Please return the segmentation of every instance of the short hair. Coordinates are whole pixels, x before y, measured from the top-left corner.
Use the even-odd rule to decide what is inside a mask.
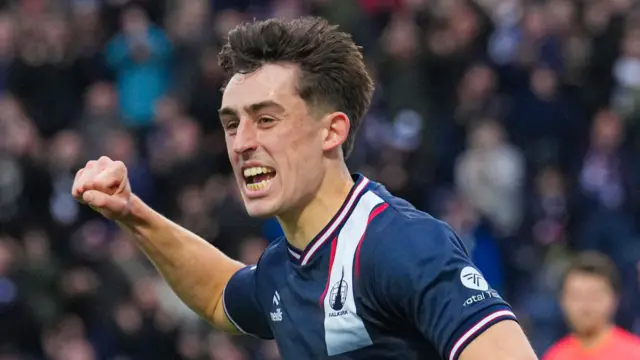
[[[370,104],[374,86],[372,80],[367,73],[360,47],[355,44],[349,34],[338,31],[337,27],[318,17],[302,17],[293,20],[273,19],[240,24],[229,32],[227,43],[223,46],[218,59],[221,67],[226,73],[228,80],[237,73],[251,73],[268,63],[292,63],[300,66],[301,72],[297,91],[308,106],[327,107],[334,111],[344,112],[350,120],[350,131],[342,147],[346,158],[353,148],[357,131]]]
[[[614,262],[608,257],[600,252],[592,251],[587,251],[577,255],[571,263],[565,273],[562,283],[563,287],[569,275],[577,273],[587,274],[601,277],[607,280],[608,283],[616,294],[620,292],[621,288],[621,282],[620,275]]]

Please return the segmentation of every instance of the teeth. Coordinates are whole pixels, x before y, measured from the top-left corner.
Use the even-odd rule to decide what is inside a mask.
[[[262,174],[264,174],[272,172],[272,170],[266,167],[254,167],[250,168],[245,168],[243,174],[245,178]]]
[[[264,189],[267,185],[270,180],[263,180],[262,182],[256,183],[247,184],[247,188],[252,191],[256,191]]]

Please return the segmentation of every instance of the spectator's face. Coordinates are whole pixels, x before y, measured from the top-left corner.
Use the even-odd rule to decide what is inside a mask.
[[[118,305],[114,312],[114,319],[120,331],[126,334],[132,334],[137,332],[141,329],[142,325],[142,316],[139,309],[133,304],[129,302],[125,302]]]
[[[564,182],[562,174],[558,170],[554,169],[544,169],[538,176],[536,180],[537,193],[541,196],[546,196],[550,197],[555,196],[561,196],[564,192]]]
[[[538,68],[533,71],[531,75],[531,87],[534,93],[541,98],[547,98],[552,97],[556,93],[557,85],[557,78],[555,73],[553,70],[546,68]]]
[[[486,151],[493,149],[502,143],[502,130],[498,124],[492,122],[488,122],[480,125],[472,132],[470,139],[470,147],[475,150]]]
[[[541,38],[545,36],[547,32],[547,21],[545,18],[545,14],[542,8],[538,7],[532,7],[525,13],[524,24],[524,28],[525,32],[529,37],[533,39],[537,39]]]
[[[92,114],[107,114],[115,110],[116,104],[116,94],[114,88],[110,84],[104,83],[98,83],[90,87],[87,96],[87,103],[88,111]]]
[[[289,0],[282,0],[276,1],[273,5],[273,17],[278,18],[293,19],[298,17],[302,15],[302,2]]]
[[[429,49],[437,56],[445,57],[450,55],[457,51],[458,47],[454,32],[448,29],[444,29],[433,32],[429,37],[428,42]]]
[[[293,66],[267,64],[252,74],[244,75],[236,74],[231,80],[223,95],[221,115],[221,121],[225,132],[228,154],[248,213],[252,216],[262,217],[285,214],[289,211],[298,211],[309,202],[320,187],[326,172],[325,152],[334,149],[338,136],[336,128],[345,124],[336,125],[336,117],[325,116],[321,119],[314,118],[297,90],[298,68]]]
[[[0,121],[6,122],[13,123],[19,122],[23,120],[23,115],[19,104],[16,99],[10,96],[4,96],[0,101]]]
[[[155,108],[155,120],[158,124],[163,125],[167,125],[174,122],[181,114],[180,107],[176,99],[171,97],[165,97],[156,102]]]
[[[104,144],[108,144],[103,150],[104,154],[114,160],[129,161],[133,158],[136,152],[135,147],[135,141],[129,133],[120,131],[113,131],[106,134],[107,140]]]
[[[637,59],[640,59],[640,30],[629,31],[626,35],[624,39],[623,46],[623,51],[626,56]]]
[[[46,233],[41,231],[31,231],[26,234],[25,235],[23,240],[25,253],[25,257],[30,261],[34,262],[45,261],[49,259],[50,255],[50,241]]]
[[[122,27],[124,32],[128,35],[133,36],[145,33],[148,28],[148,19],[145,13],[141,9],[133,7],[129,9],[123,13],[122,20]]]
[[[417,30],[411,19],[403,16],[396,16],[388,27],[382,40],[385,51],[390,55],[396,58],[409,58],[414,55],[417,44]]]
[[[546,4],[545,14],[550,26],[555,30],[566,30],[573,24],[575,16],[576,10],[576,6],[573,1],[563,0],[553,1]]]
[[[172,130],[171,139],[172,148],[176,156],[183,159],[192,157],[196,155],[198,151],[201,133],[199,127],[191,120],[187,118],[182,118],[177,120]]]
[[[620,119],[617,114],[607,111],[601,111],[596,116],[592,131],[592,146],[603,151],[608,151],[617,148],[622,141],[622,135],[623,131]]]
[[[147,278],[142,278],[137,281],[134,286],[134,291],[135,299],[137,304],[142,310],[149,311],[154,311],[158,308],[159,304],[158,293],[158,284],[161,280],[157,278],[153,277],[145,277]]]
[[[460,83],[462,93],[473,99],[476,99],[485,95],[493,90],[495,86],[495,74],[492,69],[483,65],[475,66],[471,68],[466,72],[462,82]]]
[[[631,8],[632,8],[635,3],[635,1],[631,0],[610,0],[609,2],[612,9],[617,12],[619,13],[623,13],[627,12]]]
[[[63,46],[66,44],[68,35],[67,25],[62,18],[55,17],[51,17],[45,21],[42,27],[42,33],[44,36],[48,45],[53,46]]]
[[[195,186],[189,186],[182,190],[179,195],[178,200],[178,205],[182,214],[186,216],[191,217],[197,216],[203,214],[206,208],[204,202],[204,198],[199,188]]]
[[[81,152],[82,144],[80,136],[76,132],[68,131],[59,133],[53,140],[50,151],[52,164],[57,168],[70,169],[77,165],[79,161]]]
[[[570,274],[566,278],[562,295],[562,307],[566,318],[573,331],[579,334],[588,334],[600,330],[611,323],[616,309],[617,303],[615,293],[606,279],[600,276],[596,275],[575,272]]]
[[[62,346],[56,359],[65,360],[95,360],[95,355],[94,351],[92,347],[86,340],[80,339],[74,339],[70,341],[65,341]]]
[[[90,295],[94,293],[100,285],[98,277],[92,270],[85,268],[77,268],[70,270],[63,275],[62,284],[62,289],[65,294],[70,297],[88,295]]]
[[[611,12],[610,8],[605,1],[591,1],[585,3],[586,7],[583,13],[583,22],[586,26],[588,30],[594,32],[598,33],[605,29],[609,21],[611,16]]]
[[[455,5],[451,18],[450,26],[454,33],[456,38],[466,45],[478,35],[478,29],[480,25],[476,14],[469,6],[462,2]]]
[[[4,57],[9,55],[13,50],[15,35],[15,26],[14,22],[12,18],[8,16],[0,16],[0,57]]]
[[[203,354],[203,346],[202,341],[198,333],[194,332],[181,332],[178,342],[178,350],[182,358],[187,359],[195,359],[202,358]]]
[[[180,2],[180,9],[178,13],[179,20],[180,22],[189,23],[187,26],[192,26],[198,29],[200,25],[205,22],[209,13],[208,2],[205,0],[193,0],[191,1]]]

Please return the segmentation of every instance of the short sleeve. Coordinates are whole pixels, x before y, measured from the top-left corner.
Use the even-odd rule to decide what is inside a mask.
[[[247,266],[236,272],[228,282],[224,290],[223,297],[223,303],[225,314],[230,321],[237,329],[243,333],[255,336],[264,339],[273,339],[273,335],[267,320],[258,299],[257,266]]]
[[[411,323],[429,341],[435,346],[444,359],[456,360],[464,348],[479,335],[495,323],[506,319],[516,320],[511,308],[487,282],[470,260],[463,244],[447,224],[431,218],[413,219],[394,230],[385,241],[379,241],[366,257],[369,261],[368,268],[372,270],[373,276],[368,276],[369,280],[364,280],[380,309],[380,312],[394,318],[401,323]]]

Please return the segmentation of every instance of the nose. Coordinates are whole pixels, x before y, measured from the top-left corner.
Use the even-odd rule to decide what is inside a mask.
[[[233,151],[238,154],[241,155],[248,152],[253,151],[257,148],[257,136],[256,129],[252,121],[244,120],[246,121],[240,121],[237,129],[233,144]]]

